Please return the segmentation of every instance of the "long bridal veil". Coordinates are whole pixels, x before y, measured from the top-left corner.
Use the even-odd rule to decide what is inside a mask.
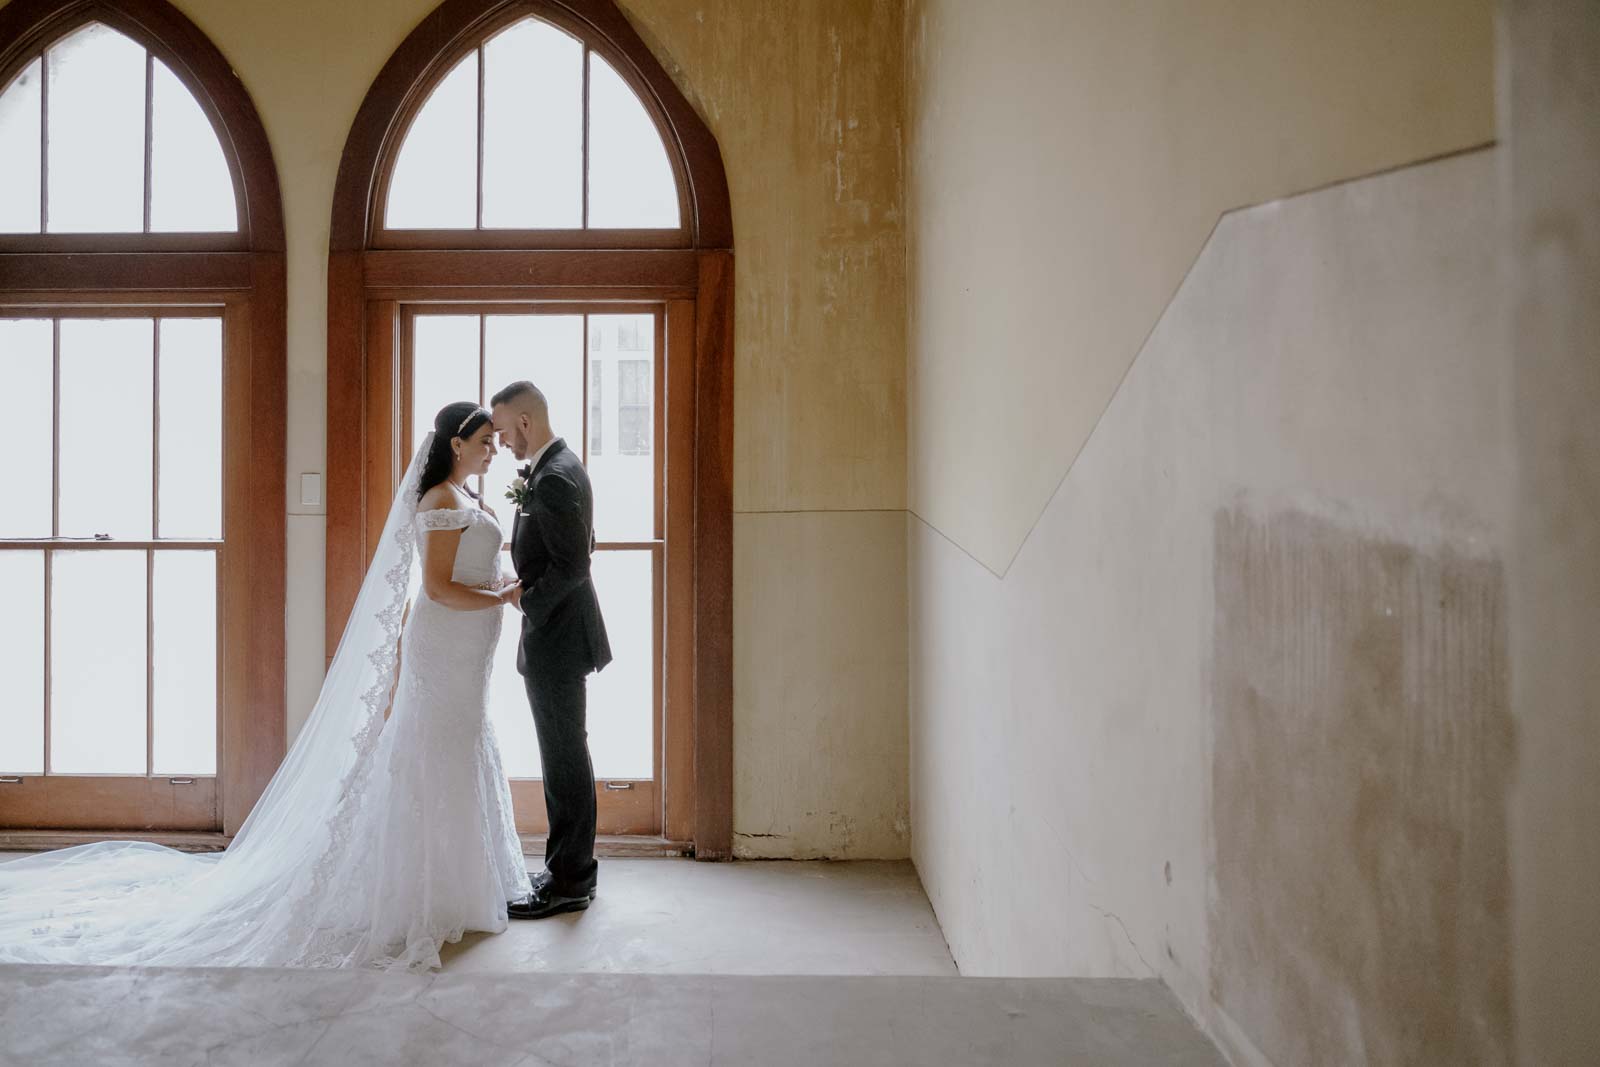
[[[404,965],[371,924],[372,900],[352,899],[352,883],[342,864],[345,845],[367,794],[384,713],[397,678],[401,618],[416,583],[415,519],[418,477],[434,435],[429,433],[403,476],[372,563],[310,716],[256,806],[223,853],[189,854],[143,842],[100,842],[0,863],[0,961],[107,965],[334,966],[352,964]],[[384,887],[355,885],[354,895],[384,892]]]

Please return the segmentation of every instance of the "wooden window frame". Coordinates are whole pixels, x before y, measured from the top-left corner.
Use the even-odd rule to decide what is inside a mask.
[[[655,384],[667,407],[654,428],[668,464],[663,527],[686,543],[683,560],[658,571],[668,639],[661,687],[665,699],[659,825],[666,844],[681,844],[702,860],[732,857],[732,621],[733,234],[726,179],[715,139],[612,0],[445,0],[403,41],[375,80],[355,119],[341,159],[330,227],[327,388],[329,439],[355,442],[328,455],[327,638],[329,656],[342,632],[405,460],[397,455],[401,434],[401,307],[416,303],[517,304],[655,304],[665,307],[664,356]],[[529,15],[557,24],[603,55],[638,95],[660,131],[680,191],[680,230],[512,230],[384,231],[381,200],[410,119],[454,63],[503,26]]]
[[[285,568],[286,308],[283,217],[275,167],[260,116],[224,56],[193,23],[164,0],[13,0],[0,10],[0,87],[52,43],[90,22],[103,22],[160,57],[194,97],[217,133],[232,178],[239,219],[238,232],[223,234],[37,234],[0,236],[0,314],[172,316],[196,307],[223,320],[224,441],[224,544],[219,550],[219,682],[221,689],[218,768],[211,796],[180,795],[167,777],[108,778],[93,786],[72,775],[27,779],[35,788],[0,794],[8,828],[0,834],[0,847],[52,847],[84,840],[137,837],[197,848],[218,848],[240,827],[280,762],[285,748]],[[110,827],[105,811],[128,811]]]

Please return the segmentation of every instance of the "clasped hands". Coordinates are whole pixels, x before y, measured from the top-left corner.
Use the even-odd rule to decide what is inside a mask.
[[[522,583],[514,577],[502,577],[494,590],[503,604],[511,605],[521,611],[520,600],[523,590]]]

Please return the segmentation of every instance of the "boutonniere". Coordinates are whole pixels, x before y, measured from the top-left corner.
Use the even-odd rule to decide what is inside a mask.
[[[519,469],[518,476],[510,484],[505,495],[513,502],[519,511],[525,510],[527,504],[531,497],[532,464],[528,464]]]

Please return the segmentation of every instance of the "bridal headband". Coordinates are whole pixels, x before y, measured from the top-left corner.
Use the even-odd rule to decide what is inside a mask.
[[[479,413],[483,413],[485,409],[476,406],[461,423],[454,435],[459,437],[469,422]]]

